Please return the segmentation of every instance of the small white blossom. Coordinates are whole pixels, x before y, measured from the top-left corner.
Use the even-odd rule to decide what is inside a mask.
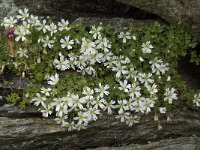
[[[195,94],[194,97],[193,102],[198,108],[200,105],[200,92],[199,94]]]
[[[70,68],[69,61],[70,60],[65,59],[63,55],[61,53],[60,55],[60,60],[54,59],[54,62],[53,62],[56,68],[62,71],[64,71]]]
[[[160,113],[166,113],[166,107],[162,107],[159,109]]]
[[[142,49],[140,49],[144,52],[142,53],[151,53],[151,52],[153,48],[153,47],[150,42],[151,41],[147,41],[147,42],[142,44]]]
[[[129,92],[129,90],[131,87],[131,85],[127,83],[129,82],[126,80],[123,81],[125,82],[120,81],[119,83],[120,85],[119,90],[121,90],[125,92]]]
[[[115,118],[120,119],[121,122],[125,122],[125,120],[129,118],[130,114],[129,112],[121,112],[123,113],[119,113]]]
[[[46,28],[49,32],[50,31],[51,35],[52,37],[54,33],[55,34],[57,31],[57,27],[54,23],[50,23],[52,24],[46,26]]]
[[[24,10],[19,9],[19,15],[17,15],[17,18],[22,20],[23,21],[29,17],[28,9],[25,8]]]
[[[61,19],[61,22],[58,22],[59,29],[60,31],[67,30],[67,32],[70,28],[69,26],[68,28],[69,22],[64,20],[65,19]]]
[[[70,46],[74,44],[74,40],[70,40],[69,36],[65,36],[64,39],[62,39],[60,40],[62,49],[63,48],[66,48],[66,46],[68,50],[72,49],[72,46]]]
[[[108,95],[109,93],[109,91],[106,91],[110,88],[109,87],[108,85],[102,86],[100,82],[99,84],[99,88],[95,88],[95,92],[98,93],[101,98],[103,98],[105,93],[105,95]]]
[[[105,103],[104,112],[106,109],[108,114],[112,114],[112,109],[113,109],[117,106],[113,105],[115,104],[115,101],[111,100],[110,102],[105,101]]]
[[[56,73],[55,75],[50,77],[48,83],[48,84],[52,85],[56,85],[58,83],[59,79],[59,75]]]
[[[28,58],[28,50],[26,49],[19,48],[19,51],[18,49],[17,54],[20,55],[18,56],[22,58],[23,57]]]
[[[96,39],[98,35],[99,37],[100,33],[100,32],[102,28],[101,26],[98,26],[96,29],[95,25],[93,26],[92,27],[91,31],[88,32],[91,34],[93,34],[93,38]]]
[[[43,43],[43,47],[46,47],[44,48],[49,47],[50,49],[53,48],[54,40],[50,40],[49,36],[48,35],[43,39],[42,37],[41,42]]]
[[[50,96],[50,91],[53,89],[49,88],[46,88],[42,87],[41,89],[41,93],[45,94],[45,96]]]
[[[44,106],[44,110],[41,110],[42,114],[43,117],[47,117],[52,114],[51,106],[49,105],[45,107]]]
[[[28,39],[25,37],[26,33],[25,29],[22,27],[18,28],[20,29],[14,31],[14,33],[16,36],[15,41],[17,41],[18,42],[21,38],[21,41],[25,41]]]
[[[13,17],[7,18],[5,17],[2,22],[1,25],[2,26],[3,26],[7,28],[13,28],[14,26],[17,22],[17,20]]]
[[[118,34],[118,38],[122,39],[124,44],[125,43],[126,43],[127,38],[128,39],[131,39],[130,32],[125,32],[127,33],[123,32],[120,32],[119,36]]]
[[[46,107],[45,100],[46,102],[46,97],[41,96],[39,92],[38,94],[37,92],[36,97],[33,98],[31,102],[35,102],[34,103],[35,106],[39,106],[40,103],[43,107]]]
[[[41,24],[40,20],[38,23],[37,21],[37,27],[38,25],[37,30],[41,31],[42,29],[43,33],[46,33],[47,31],[47,23],[46,25],[47,21],[44,19]]]
[[[150,94],[153,95],[157,93],[158,92],[157,85],[155,83],[151,86],[152,85],[147,85],[146,87]]]
[[[165,97],[164,96],[164,101],[168,101],[169,105],[170,103],[171,105],[173,100],[177,100],[178,98],[177,97],[177,93],[176,95],[175,90],[172,86],[171,90],[170,88],[166,88],[164,95]]]
[[[39,22],[38,16],[31,15],[29,20],[27,21],[31,24],[30,25],[34,27],[37,26],[37,25]]]
[[[131,85],[129,92],[129,96],[133,98],[133,97],[137,97],[141,96],[140,90],[141,90],[140,86],[139,86],[135,83]]]

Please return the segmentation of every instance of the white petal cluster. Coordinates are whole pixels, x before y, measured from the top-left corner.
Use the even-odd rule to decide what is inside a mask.
[[[199,107],[200,105],[200,92],[199,94],[195,94],[194,96],[193,103],[197,106]]]
[[[173,100],[177,100],[178,98],[176,93],[174,92],[176,91],[175,88],[172,87],[170,90],[170,88],[166,88],[164,96],[165,96],[164,99],[164,101],[168,101],[169,104],[172,104]]]
[[[143,53],[151,53],[151,52],[153,48],[153,47],[150,42],[151,41],[147,41],[147,42],[142,44],[142,49],[141,49]]]

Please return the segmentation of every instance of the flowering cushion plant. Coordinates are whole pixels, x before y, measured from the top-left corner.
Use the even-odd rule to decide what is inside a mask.
[[[196,44],[189,35],[181,29],[173,26],[163,26],[157,23],[149,25],[143,29],[143,31],[138,30],[132,25],[125,28],[114,28],[101,24],[92,26],[89,30],[82,25],[81,22],[72,24],[63,19],[56,24],[52,22],[50,18],[44,19],[39,19],[39,17],[29,13],[27,9],[21,10],[20,8],[18,16],[3,19],[1,25],[6,30],[10,28],[14,29],[14,54],[15,60],[5,60],[8,49],[7,45],[2,46],[2,56],[0,60],[11,70],[19,76],[25,76],[30,77],[31,81],[20,96],[20,106],[24,107],[29,104],[33,104],[38,107],[44,117],[55,114],[55,121],[63,127],[66,127],[69,131],[74,130],[78,130],[86,128],[89,122],[96,121],[101,115],[103,111],[110,115],[113,114],[116,118],[130,126],[139,121],[140,116],[151,112],[160,113],[165,113],[178,106],[185,100],[199,106],[200,101],[199,94],[194,95],[194,91],[187,87],[184,81],[182,81],[177,71],[176,72],[178,57],[187,55],[187,50],[193,48]],[[13,98],[11,93],[8,97],[9,102]],[[6,37],[1,37],[2,41],[6,41]],[[13,97],[16,98],[16,92]]]

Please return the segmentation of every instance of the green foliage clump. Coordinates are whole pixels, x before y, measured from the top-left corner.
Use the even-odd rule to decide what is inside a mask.
[[[156,22],[153,24],[145,26],[141,32],[131,24],[125,28],[110,28],[109,26],[101,24],[87,28],[83,26],[81,22],[74,24],[70,24],[63,19],[57,24],[53,23],[50,19],[40,19],[36,16],[29,14],[26,8],[23,12],[21,9],[16,17],[4,18],[2,25],[7,29],[12,28],[14,32],[11,38],[14,36],[14,59],[7,60],[8,50],[7,44],[1,46],[1,53],[0,62],[19,76],[31,78],[31,81],[25,89],[21,97],[20,107],[23,108],[32,103],[38,106],[44,117],[47,117],[56,111],[56,122],[69,129],[72,130],[85,128],[90,121],[95,121],[104,110],[109,114],[115,114],[117,118],[131,126],[138,121],[139,117],[152,111],[163,113],[181,105],[184,101],[200,106],[200,94],[195,94],[181,78],[177,71],[177,63],[180,57],[185,56],[190,53],[192,57],[191,60],[198,64],[199,57],[193,52],[189,50],[195,47],[196,43],[189,34],[179,27],[161,25]],[[14,93],[7,97],[9,102],[16,104],[20,96]],[[0,37],[6,44],[6,40],[11,37]]]

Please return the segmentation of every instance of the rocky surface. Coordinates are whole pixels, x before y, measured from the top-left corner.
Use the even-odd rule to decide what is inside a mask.
[[[152,1],[146,0],[117,0],[117,1],[131,6],[136,7],[149,12],[157,15],[165,20],[169,23],[177,24],[181,25],[190,31],[193,35],[197,37],[200,42],[200,39],[200,13],[200,0],[188,0],[190,1],[184,0],[150,0]]]
[[[117,17],[141,19],[147,19],[154,18],[154,19],[158,18],[158,17],[154,15],[147,12],[142,11],[139,9],[131,7],[131,6],[120,3],[115,0],[94,0],[90,1],[86,0],[59,0],[59,2],[56,0],[31,0],[33,1],[27,0],[0,0],[0,7],[3,11],[0,12],[0,19],[16,12],[18,8],[27,8],[31,11],[30,12],[40,16],[49,16],[53,18],[55,20],[59,20],[60,18],[64,18],[69,20],[72,21],[80,17],[97,17],[108,18]]]
[[[25,110],[21,111],[15,107],[7,104],[0,106],[0,140],[1,150],[20,149],[40,149],[44,150],[49,149],[59,149],[63,150],[68,149],[76,150],[89,148],[104,147],[102,150],[109,149],[105,147],[114,146],[116,150],[121,150],[125,148],[128,150],[131,149],[135,150],[140,148],[145,150],[146,149],[154,148],[158,150],[163,149],[189,148],[189,150],[199,149],[200,145],[200,138],[195,138],[200,136],[200,115],[199,111],[179,110],[172,112],[173,115],[172,122],[168,123],[166,120],[166,116],[160,116],[160,122],[162,126],[162,130],[158,130],[157,125],[153,120],[153,114],[142,117],[140,123],[133,125],[133,127],[129,127],[122,123],[121,123],[112,116],[103,115],[98,121],[91,123],[87,129],[85,130],[70,132],[66,131],[54,122],[52,118],[42,118],[40,113],[34,108],[29,107]],[[101,150],[101,148],[96,149]]]
[[[199,150],[200,148],[199,141],[200,143],[200,138],[196,137],[180,137],[182,138],[172,139],[161,140],[158,142],[154,142],[146,144],[132,144],[127,146],[117,147],[104,147],[92,149],[86,149],[89,150],[151,150],[149,149],[154,150]]]

